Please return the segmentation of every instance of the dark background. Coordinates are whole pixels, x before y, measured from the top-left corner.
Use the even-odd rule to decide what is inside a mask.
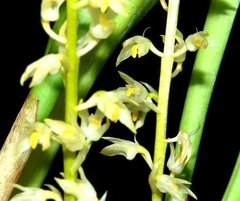
[[[208,112],[195,174],[193,180],[192,190],[196,193],[199,201],[220,201],[239,151],[238,133],[239,107],[238,81],[239,77],[239,48],[240,42],[239,11],[224,56]],[[1,71],[1,84],[0,144],[2,144],[11,126],[29,91],[28,86],[20,87],[19,79],[26,66],[43,55],[47,41],[47,37],[40,26],[40,1],[27,0],[23,2],[5,3],[2,8],[8,10],[6,14],[1,13],[2,25],[1,32],[2,38]],[[150,190],[147,182],[149,170],[139,155],[132,161],[128,161],[121,157],[106,157],[97,153],[103,148],[104,143],[97,143],[93,147],[85,164],[87,175],[96,188],[100,196],[108,189],[108,200],[150,200]],[[117,55],[120,50],[120,44],[97,80],[91,92],[100,89],[113,89],[124,84],[117,74],[118,69],[127,73],[135,79],[145,81],[157,89],[159,59],[151,54],[137,60],[131,59],[125,62],[117,69],[114,66]],[[172,81],[169,109],[169,122],[168,131],[169,135],[175,135],[177,132],[190,75],[195,53],[190,53],[185,63],[183,72]],[[181,3],[179,18],[179,28],[185,36],[203,28],[204,22],[208,9],[208,1],[198,3],[188,0]],[[142,33],[148,27],[152,27],[147,30],[145,35],[155,41],[160,40],[160,34],[164,34],[165,14],[157,4],[152,10],[132,31],[127,37]],[[144,128],[140,129],[137,140],[152,151],[154,137],[150,135],[154,130],[155,117],[153,113],[149,113]],[[125,138],[133,137],[121,125],[115,124],[106,135],[116,135]],[[47,178],[46,183],[52,181],[51,178],[58,175],[61,170],[61,153],[59,153]]]

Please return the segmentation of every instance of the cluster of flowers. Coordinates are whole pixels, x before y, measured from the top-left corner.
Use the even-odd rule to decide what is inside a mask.
[[[189,160],[191,156],[192,150],[192,145],[190,139],[190,134],[184,131],[180,131],[176,137],[170,139],[166,139],[166,143],[170,143],[170,154],[169,158],[167,162],[167,166],[170,172],[171,172],[170,175],[164,174],[158,175],[157,173],[158,165],[159,161],[154,164],[153,163],[152,171],[149,176],[149,182],[153,192],[157,190],[161,191],[163,193],[169,193],[174,200],[180,201],[184,201],[188,195],[192,196],[193,198],[197,199],[196,195],[191,191],[188,187],[191,183],[183,179],[177,178],[176,175],[180,174]],[[179,151],[175,150],[173,143],[175,142],[180,147]]]
[[[120,113],[118,115],[117,108],[111,119],[106,118],[104,113],[100,109],[96,109],[95,114],[89,114],[88,110],[83,110],[79,112],[79,123],[74,118],[70,125],[60,120],[46,119],[42,122],[36,122],[32,124],[26,125],[26,131],[25,138],[17,149],[18,152],[23,152],[31,148],[35,149],[39,143],[43,151],[47,150],[51,145],[51,141],[55,141],[63,145],[71,151],[78,153],[74,164],[72,170],[79,170],[79,177],[82,178],[76,181],[72,181],[65,179],[56,178],[56,181],[65,193],[73,195],[79,200],[94,201],[99,200],[93,187],[87,179],[81,166],[91,146],[92,142],[99,140],[109,127],[111,120],[117,121],[119,119],[123,120],[127,114],[124,106],[118,101],[115,108],[122,107],[124,108],[119,108]],[[63,78],[69,63],[65,53],[67,42],[66,36],[67,28],[67,20],[65,20],[57,33],[51,28],[52,24],[60,19],[60,9],[65,6],[65,0],[42,0],[41,5],[41,20],[42,26],[46,33],[53,39],[58,42],[59,46],[58,52],[49,54],[28,65],[21,77],[20,84],[23,85],[30,77],[32,79],[29,85],[30,88],[40,84],[48,75],[52,75],[60,72],[63,74]],[[112,33],[115,27],[114,16],[121,15],[126,16],[127,12],[123,6],[129,1],[125,0],[80,0],[72,7],[80,12],[84,12],[85,19],[87,26],[78,38],[77,49],[76,55],[80,57],[86,54],[94,48],[100,41],[109,37]],[[36,201],[41,199],[41,201],[50,199],[58,201],[63,200],[61,193],[56,188],[51,185],[47,185],[48,190],[38,188],[24,187],[17,184],[12,184],[17,188],[24,192],[18,194],[11,198],[11,201],[32,200]],[[111,93],[101,94],[102,99],[106,100]],[[100,200],[103,201],[107,198],[105,193]],[[136,130],[132,124],[131,130]],[[143,115],[138,119],[144,119]]]
[[[42,122],[36,122],[26,126],[27,130],[25,137],[17,151],[23,152],[31,148],[35,149],[37,145],[41,145],[43,151],[48,149],[53,141],[57,142],[63,145],[72,152],[76,152],[77,156],[72,167],[72,171],[79,170],[80,179],[76,181],[72,181],[65,179],[56,178],[56,181],[65,193],[75,196],[77,200],[86,201],[104,201],[106,198],[106,193],[99,200],[95,190],[85,175],[81,166],[87,155],[92,143],[102,139],[112,142],[112,144],[102,149],[101,153],[108,156],[119,155],[123,155],[130,161],[139,153],[147,163],[151,170],[149,178],[149,182],[152,188],[164,193],[168,193],[175,199],[179,201],[183,201],[188,194],[195,198],[194,194],[187,186],[190,182],[174,177],[181,172],[191,156],[191,146],[189,133],[181,132],[174,138],[165,140],[170,144],[171,153],[167,165],[172,174],[170,175],[158,175],[156,171],[158,164],[153,162],[150,154],[147,149],[140,145],[136,139],[137,129],[143,126],[146,115],[149,111],[160,112],[156,105],[158,94],[151,86],[146,83],[137,81],[122,72],[118,72],[125,81],[127,85],[111,91],[97,91],[86,101],[80,100],[75,109],[78,113],[79,121],[73,119],[71,124],[58,120],[46,119]],[[66,23],[65,21],[57,34],[51,28],[51,23],[59,20],[59,10],[66,0],[42,0],[41,9],[41,21],[44,29],[50,37],[59,42],[59,53],[47,55],[34,62],[27,67],[20,80],[22,86],[27,79],[32,78],[30,87],[37,85],[43,81],[47,75],[60,72],[64,73],[68,63],[67,59],[64,53],[66,42]],[[90,20],[89,29],[83,36],[79,38],[77,52],[77,56],[83,56],[91,50],[98,44],[100,40],[107,38],[112,32],[115,25],[113,19],[115,14],[128,15],[123,6],[128,0],[81,0],[75,5],[75,9],[85,9],[89,14]],[[176,40],[175,51],[172,55],[177,66],[173,73],[173,77],[177,75],[182,69],[182,64],[185,59],[187,51],[195,51],[201,47],[205,48],[207,45],[206,37],[208,33],[202,32],[198,32],[188,37],[185,41],[180,31],[176,31]],[[117,66],[123,61],[131,56],[135,58],[143,56],[150,51],[160,57],[165,55],[156,48],[148,38],[141,36],[135,36],[123,42],[123,47],[116,61]],[[37,200],[41,201],[49,199],[59,201],[63,200],[60,191],[51,185],[47,185],[49,190],[37,188],[29,188],[14,184],[15,187],[23,191],[12,198],[11,201],[32,200]],[[134,135],[134,141],[111,137],[103,137],[103,135],[108,129],[111,122],[116,122],[118,121],[126,126]],[[180,146],[180,151],[176,153],[173,142],[177,142]],[[89,109],[95,107],[95,112],[90,114]]]
[[[183,201],[186,199],[187,195],[189,195],[196,199],[197,199],[196,195],[186,186],[192,184],[185,180],[176,177],[176,175],[180,174],[189,160],[192,152],[192,147],[190,139],[190,135],[186,132],[180,131],[176,137],[171,139],[167,139],[165,143],[170,143],[170,155],[167,164],[167,166],[170,171],[170,175],[162,174],[159,175],[157,172],[159,162],[153,163],[149,153],[143,147],[139,148],[139,144],[135,141],[135,154],[140,153],[143,157],[151,169],[151,172],[149,176],[149,183],[151,187],[153,192],[159,191],[163,193],[169,193],[174,200]],[[183,35],[178,29],[175,36],[176,42],[174,52],[172,56],[177,64],[175,69],[172,73],[172,78],[179,74],[178,73],[182,71],[182,65],[185,60],[187,51],[193,52],[200,48],[205,48],[208,46],[208,42],[206,38],[208,35],[208,33],[201,31],[188,36],[184,41]],[[164,53],[158,50],[151,41],[147,38],[143,36],[138,35],[128,39],[123,43],[123,47],[118,57],[116,62],[116,66],[131,56],[134,58],[138,57],[139,58],[145,55],[150,51],[159,57],[163,57]],[[125,153],[126,157],[133,152],[132,149],[133,145],[127,147],[130,143],[128,142],[125,147],[125,149],[118,152],[118,154]],[[174,147],[173,142],[179,145],[180,149],[177,153]],[[164,3],[166,1],[161,1],[162,4],[165,10],[168,10]],[[104,151],[109,154],[108,146]],[[162,36],[163,40],[164,43],[164,36]]]
[[[59,43],[59,49],[58,53],[54,53],[46,55],[34,62],[28,65],[20,80],[20,84],[23,85],[26,80],[32,77],[29,87],[32,87],[41,83],[47,75],[57,74],[60,70],[63,74],[68,67],[67,59],[64,53],[67,41],[66,36],[66,31],[67,20],[65,20],[59,30],[59,33],[57,33],[51,28],[51,23],[58,21],[60,18],[60,8],[64,6],[65,0],[42,0],[41,7],[41,20],[42,26],[46,33],[53,39]],[[100,41],[109,37],[112,33],[115,27],[115,23],[114,19],[116,15],[120,15],[127,16],[127,12],[124,8],[124,4],[128,2],[127,0],[80,0],[74,7],[74,9],[79,10],[84,13],[86,19],[79,19],[86,21],[84,25],[84,32],[79,36],[77,50],[77,55],[80,57],[86,54],[92,50]]]
[[[178,29],[176,32],[176,39],[177,43],[175,45],[175,50],[172,56],[177,64],[176,69],[172,72],[172,77],[175,77],[178,73],[182,71],[182,65],[186,58],[186,52],[188,51],[193,52],[199,49],[200,48],[205,48],[208,46],[208,42],[206,38],[209,34],[203,31],[200,31],[188,36],[184,41],[183,36],[183,35]],[[123,47],[118,57],[116,62],[116,66],[118,66],[121,62],[125,60],[131,56],[134,58],[138,57],[139,58],[145,55],[150,51],[156,55],[160,57],[164,56],[163,52],[157,49],[154,45],[149,39],[145,37],[140,35],[136,35],[128,39],[123,43]],[[163,40],[164,43],[164,36],[162,36]]]
[[[79,115],[79,121],[68,124],[60,120],[46,119],[42,122],[36,122],[26,126],[27,130],[26,135],[19,148],[18,151],[23,152],[31,148],[36,148],[38,144],[42,146],[42,151],[46,150],[51,146],[51,142],[55,141],[63,145],[72,152],[77,152],[77,156],[71,170],[79,170],[82,179],[75,182],[69,180],[56,178],[56,181],[64,192],[75,196],[79,200],[84,200],[89,201],[98,200],[94,189],[84,174],[81,166],[87,155],[92,143],[101,139],[101,138],[114,143],[102,149],[101,153],[108,156],[119,155],[124,155],[128,160],[132,160],[138,152],[143,156],[149,167],[153,166],[151,157],[149,153],[143,146],[139,145],[136,139],[137,129],[143,126],[145,118],[148,112],[152,110],[158,113],[158,110],[155,104],[157,96],[157,92],[149,85],[143,82],[138,82],[122,72],[119,72],[120,76],[127,82],[126,86],[117,88],[116,90],[108,91],[97,91],[84,103],[81,99],[75,108]],[[47,185],[51,190],[45,190],[37,188],[28,188],[17,185],[14,186],[24,191],[11,199],[11,201],[24,199],[35,196],[39,196],[40,200],[52,199],[57,200],[62,199],[58,190],[51,185]],[[134,135],[135,142],[112,137],[102,137],[109,127],[111,122],[116,122],[118,121],[125,125]],[[95,106],[95,113],[89,114],[89,109]],[[106,194],[100,200],[105,200]]]

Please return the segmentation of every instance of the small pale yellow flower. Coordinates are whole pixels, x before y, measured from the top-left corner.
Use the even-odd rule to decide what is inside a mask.
[[[41,122],[35,122],[30,124],[30,123],[25,125],[26,132],[24,134],[22,139],[19,143],[19,144],[16,148],[16,153],[22,153],[30,149],[34,149],[36,148],[38,144],[42,146],[42,151],[44,151],[48,149],[51,145],[51,140],[52,134],[51,130],[48,126]]]
[[[53,31],[51,27],[50,22],[54,22],[58,20],[59,18],[59,10],[61,6],[65,1],[66,0],[42,0],[41,7],[41,21],[43,28],[49,36],[56,40],[57,41],[64,44],[65,42],[66,44],[66,39],[63,37],[62,37]]]
[[[60,143],[66,146],[66,148],[73,152],[81,150],[83,148],[85,141],[85,135],[84,137],[83,132],[81,129],[77,124],[75,125],[71,125],[59,120],[45,119],[44,121],[49,127],[56,135],[56,138],[53,139],[57,140]]]
[[[17,184],[13,184],[14,187],[22,191],[22,192],[17,194],[12,197],[9,201],[43,201],[50,200],[59,201],[63,201],[61,194],[54,186],[50,185],[45,185],[48,186],[50,190],[46,190],[38,188],[32,187],[25,187]]]
[[[61,6],[65,1],[66,0],[42,0],[41,7],[41,18],[46,21],[55,21],[59,19],[59,10]]]
[[[74,181],[66,179],[55,178],[56,181],[65,193],[72,195],[76,197],[78,201],[101,201],[105,201],[106,197],[106,193],[104,194],[100,200],[98,199],[97,194],[94,188],[85,175],[83,169],[81,168],[79,168],[79,172],[81,179],[79,179],[76,181]]]
[[[196,195],[185,185],[190,185],[191,183],[185,180],[177,178],[172,177],[168,175],[162,174],[157,179],[157,181],[156,186],[159,191],[163,193],[169,193],[174,200],[179,201],[185,201],[185,200],[188,194],[189,195],[195,199],[197,200],[197,199]]]
[[[154,104],[153,100],[156,101],[157,93],[158,92],[151,87],[151,86],[146,83],[143,82],[139,82],[135,80],[126,74],[122,72],[118,72],[123,80],[127,83],[125,87],[121,87],[116,90],[120,93],[123,93],[128,98],[125,102],[125,104],[128,108],[131,111],[133,120],[135,123],[136,130],[137,129],[143,126],[147,113],[151,110],[158,112],[158,107]],[[131,101],[128,100],[130,99]]]
[[[40,122],[34,122],[36,123],[32,123],[26,127],[28,131],[26,131],[30,134],[30,138],[29,140],[31,148],[34,149],[36,148],[38,144],[42,145],[42,150],[44,151],[48,149],[50,147],[51,143],[51,137],[52,133],[51,131],[44,123]]]
[[[133,103],[137,103],[137,105],[139,105],[143,102],[147,104],[145,105],[157,112],[157,109],[155,104],[147,99],[150,98],[156,100],[155,98],[158,96],[157,91],[153,89],[150,85],[144,82],[139,82],[135,80],[126,74],[120,71],[119,70],[119,74],[121,77],[127,84],[125,85],[125,93],[127,97],[131,98]],[[120,87],[119,90],[124,89],[124,88]]]
[[[165,140],[170,143],[170,156],[167,163],[167,166],[171,172],[178,174],[182,172],[183,169],[189,160],[191,156],[192,152],[192,146],[189,133],[182,131],[180,131],[176,137],[169,139]],[[178,142],[176,143],[180,146],[180,150],[176,153],[176,151],[172,142]]]
[[[103,137],[103,139],[107,140],[114,143],[106,147],[101,150],[101,153],[108,156],[122,155],[126,157],[126,159],[131,160],[133,160],[138,153],[141,154],[144,159],[151,169],[152,167],[152,160],[150,155],[146,148],[145,148],[138,143],[135,138],[135,142],[133,142],[128,140],[124,140],[119,138],[109,137]]]
[[[112,17],[109,17],[108,15],[97,10],[92,8],[88,8],[86,16],[87,14],[90,19],[88,23],[86,24],[90,24],[88,32],[84,34],[85,35],[78,40],[77,54],[78,56],[82,56],[86,54],[92,50],[102,39],[105,39],[109,37],[112,33],[115,27],[115,23]]]
[[[97,91],[85,102],[80,102],[76,107],[76,111],[80,111],[97,106],[98,109],[109,119],[114,122],[117,122],[118,120],[124,125],[130,129],[133,133],[136,133],[136,130],[132,120],[131,113],[122,101],[120,96],[119,95],[116,91],[108,91],[110,92],[104,91]]]
[[[186,52],[189,51],[193,52],[200,48],[205,48],[208,46],[208,42],[206,38],[209,35],[205,32],[201,31],[194,34],[188,36],[185,41],[184,41],[182,33],[178,30],[177,30],[176,34],[176,38],[177,42],[175,46],[175,49],[173,54],[174,60],[177,64],[176,68],[175,69],[172,74],[172,78],[176,76],[180,72],[182,71],[182,65],[185,60],[186,56]]]
[[[91,24],[90,28],[90,32],[94,38],[99,39],[105,39],[109,37],[112,33],[115,27],[115,22],[112,20],[107,18],[107,16],[103,14],[101,14],[98,19],[97,23]]]
[[[123,42],[122,46],[123,46],[122,50],[120,52],[118,58],[117,56],[116,66],[117,66],[123,61],[127,59],[131,56],[134,58],[138,57],[139,58],[147,54],[149,51],[150,50],[155,54],[161,57],[163,55],[152,43],[148,38],[138,35],[130,38]]]
[[[29,86],[30,88],[39,84],[45,79],[48,74],[52,75],[58,73],[61,68],[62,70],[62,65],[63,55],[61,54],[49,54],[28,65],[25,70],[20,79],[20,84],[23,85],[25,81],[31,77],[32,77],[32,80]]]
[[[90,24],[88,32],[82,37],[80,38],[78,42],[77,53],[78,56],[82,56],[86,54],[92,50],[100,41],[109,37],[112,33],[113,32],[116,25],[114,19],[116,15],[116,13],[124,15],[128,15],[124,9],[123,4],[129,1],[125,0],[82,0],[78,2],[77,2],[74,7],[75,9],[82,8],[83,12],[87,11],[86,14],[90,19],[88,23]],[[114,12],[109,12],[109,11],[113,11]]]
[[[80,110],[79,115],[81,120],[81,124],[80,126],[86,138],[90,141],[98,141],[102,136],[108,129],[110,125],[110,121],[106,118],[106,122],[104,124],[105,117],[103,113],[98,109],[97,108],[95,114],[91,114],[90,116],[87,110],[81,111]]]
[[[185,41],[187,49],[190,51],[195,51],[200,48],[207,48],[208,44],[208,42],[206,38],[208,35],[208,33],[203,31],[198,31],[200,32],[196,32],[196,33],[191,35],[187,37]]]

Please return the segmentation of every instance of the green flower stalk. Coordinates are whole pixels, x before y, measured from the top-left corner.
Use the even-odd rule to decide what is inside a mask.
[[[75,105],[77,104],[78,98],[78,87],[79,61],[80,60],[77,54],[78,28],[78,11],[75,9],[73,9],[74,5],[79,1],[75,0],[67,0],[66,3],[67,16],[66,17],[67,22],[66,31],[66,41],[67,39],[66,48],[66,56],[69,63],[68,67],[65,71],[65,80],[64,78],[65,84],[65,121],[71,125],[72,121],[77,121],[77,114],[74,110]],[[75,181],[77,177],[77,172],[72,170],[72,166],[74,163],[76,157],[76,153],[70,150],[63,146],[64,174],[64,178],[73,181]],[[71,195],[65,193],[64,198],[65,201],[73,201],[77,199]],[[72,135],[70,132],[68,135]]]
[[[174,60],[173,56],[175,43],[176,32],[177,28],[178,15],[180,0],[172,1],[169,1],[167,17],[167,21],[165,35],[163,56],[161,60],[161,66],[159,86],[158,95],[158,107],[160,111],[157,115],[156,119],[156,132],[155,136],[154,157],[154,163],[158,163],[158,166],[156,172],[155,178],[151,178],[154,180],[158,178],[159,176],[163,174],[164,167],[165,161],[166,147],[166,143],[165,141],[166,137],[168,109],[168,103],[170,88],[172,71],[173,67]],[[162,201],[162,193],[155,188],[152,187],[152,201]],[[150,177],[150,182],[151,186],[156,182],[152,181]]]

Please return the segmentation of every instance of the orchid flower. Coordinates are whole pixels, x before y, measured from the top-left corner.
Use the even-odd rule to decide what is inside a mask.
[[[161,174],[157,179],[157,181],[156,186],[159,191],[163,193],[169,193],[174,200],[179,201],[185,201],[187,196],[188,195],[189,195],[195,199],[197,200],[197,199],[196,195],[185,185],[190,185],[191,183],[185,180],[169,176],[170,175]]]
[[[144,159],[151,169],[152,167],[152,160],[150,154],[147,150],[147,149],[140,145],[136,140],[136,137],[134,142],[128,140],[124,140],[119,138],[109,137],[103,137],[103,139],[107,140],[114,143],[106,147],[101,150],[101,153],[108,156],[122,155],[126,157],[126,159],[131,160],[133,160],[138,153],[142,155]]]
[[[50,146],[51,144],[51,140],[52,132],[50,128],[48,126],[41,122],[33,122],[35,123],[28,124],[24,127],[26,128],[26,132],[23,138],[22,142],[20,142],[20,143],[16,150],[20,153],[22,153],[25,151],[26,151],[31,148],[34,149],[36,148],[39,143],[42,147],[42,151],[43,151],[47,150]]]
[[[46,190],[34,187],[25,187],[17,184],[13,184],[14,187],[22,191],[22,192],[17,194],[12,197],[9,201],[43,201],[52,200],[59,201],[63,201],[61,194],[54,186],[50,185],[45,185],[48,186],[50,190]]]
[[[203,31],[197,32],[193,34],[188,36],[184,41],[182,33],[178,30],[177,29],[176,36],[177,43],[175,46],[175,51],[173,55],[174,56],[174,60],[177,64],[176,68],[175,69],[172,74],[172,78],[176,76],[180,72],[182,71],[182,65],[186,57],[186,52],[188,51],[193,52],[200,48],[207,48],[208,44],[208,42],[206,38],[208,35],[209,34]]]
[[[133,133],[136,133],[136,130],[134,124],[132,120],[131,113],[121,100],[121,98],[117,92],[115,91],[108,91],[110,92],[104,91],[97,91],[85,102],[82,103],[80,100],[80,103],[75,107],[76,111],[80,111],[97,106],[98,109],[109,119],[114,122],[117,122],[118,120],[124,125],[130,129]]]
[[[89,9],[90,17],[91,17],[91,21],[89,29],[85,36],[84,36],[78,40],[77,54],[78,56],[82,56],[89,52],[103,39],[105,39],[109,37],[112,33],[115,27],[115,23],[113,19],[108,18],[106,14],[101,13],[98,11],[91,9]]]
[[[124,6],[123,4],[127,2],[126,0],[82,0],[77,3],[74,7],[75,9],[84,8],[88,11],[89,15],[90,19],[91,18],[89,30],[86,35],[79,39],[78,43],[77,54],[79,57],[84,55],[90,51],[103,39],[105,39],[109,37],[112,33],[115,27],[114,15],[118,14],[126,16],[127,12],[125,11]],[[115,13],[108,12],[109,9],[113,11]]]
[[[171,172],[178,174],[181,173],[183,169],[187,163],[191,156],[192,150],[192,145],[190,140],[190,136],[187,132],[181,131],[180,131],[176,137],[169,139],[165,139],[167,140],[165,141],[170,143],[170,156],[167,163],[167,166]],[[180,149],[178,153],[176,153],[176,151],[172,142],[176,142],[180,145]]]
[[[158,50],[148,38],[138,35],[136,36],[134,36],[124,41],[122,45],[123,47],[119,54],[117,58],[116,65],[117,66],[123,61],[127,59],[131,56],[134,58],[138,57],[139,58],[145,55],[149,52],[149,50],[160,57],[164,56],[163,55],[163,53]]]
[[[51,27],[50,23],[53,22],[57,21],[59,18],[59,10],[62,5],[65,1],[66,0],[42,0],[41,7],[41,21],[43,28],[48,35],[52,38],[59,42],[59,43],[64,44],[66,43],[66,38],[63,37],[54,32]]]
[[[81,179],[76,179],[78,180],[74,181],[66,179],[55,178],[56,181],[60,186],[65,193],[72,195],[76,197],[78,201],[104,201],[106,200],[106,193],[104,194],[100,200],[97,197],[96,191],[95,190],[91,183],[90,183],[86,177],[82,168],[79,168],[79,172]]]
[[[52,75],[58,73],[60,69],[61,70],[63,71],[63,69],[62,65],[64,62],[64,56],[61,54],[51,54],[44,56],[36,61],[28,65],[25,70],[20,79],[20,84],[23,85],[25,81],[31,77],[32,77],[32,80],[29,86],[30,88],[39,84],[46,78],[48,74]]]
[[[97,108],[95,114],[93,114],[89,115],[89,111],[85,110],[79,112],[79,116],[81,120],[81,126],[80,126],[86,138],[90,141],[98,141],[102,136],[108,129],[110,125],[110,123],[108,119],[106,117],[106,121],[104,124],[103,122],[105,118],[104,114],[100,111]]]
[[[85,137],[82,130],[81,129],[76,123],[73,125],[71,125],[59,120],[47,119],[44,120],[44,121],[49,128],[50,128],[52,132],[56,134],[56,135],[54,138],[56,141],[62,144],[68,149],[73,152],[81,150],[83,148],[85,141]]]
[[[132,113],[132,117],[134,122],[136,122],[135,125],[136,129],[137,129],[143,126],[147,113],[151,110],[157,112],[159,111],[157,107],[153,102],[152,99],[156,100],[157,94],[156,90],[154,90],[151,86],[146,83],[142,82],[142,83],[138,82],[126,74],[122,72],[118,71],[122,79],[127,83],[125,87],[121,87],[116,90],[120,93],[125,93],[125,95],[128,99],[132,99],[132,101],[126,101],[125,103],[126,105]]]

